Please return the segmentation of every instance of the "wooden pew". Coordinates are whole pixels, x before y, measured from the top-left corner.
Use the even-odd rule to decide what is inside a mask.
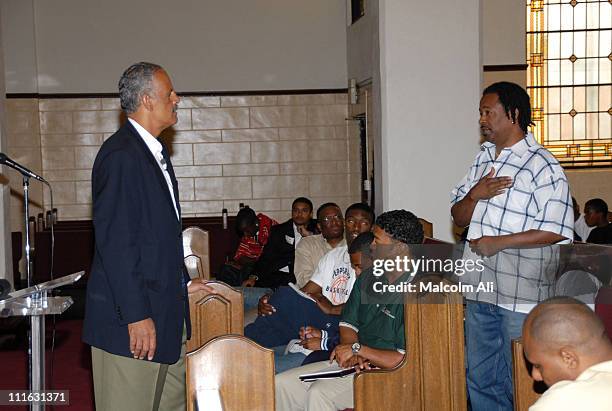
[[[544,388],[541,384],[535,383],[530,374],[530,370],[527,365],[527,362],[524,356],[522,344],[520,339],[516,339],[512,341],[513,368],[512,373],[513,379],[514,401],[514,411],[527,411],[539,398]]]
[[[185,261],[185,265],[191,278],[199,277],[205,279],[210,279],[211,274],[210,265],[210,244],[208,231],[202,229],[198,227],[192,226],[183,230],[183,242]]]
[[[209,399],[205,405],[200,403],[196,405],[197,391],[206,391],[213,397],[218,396],[224,411],[241,411],[245,410],[262,411],[273,411],[275,407],[274,376],[274,356],[273,351],[263,347],[245,337],[236,335],[224,335],[213,339],[195,352],[187,354],[186,359],[187,389],[187,411],[207,409],[213,405]]]
[[[187,255],[184,259],[184,264],[188,274],[191,279],[200,278],[200,279],[209,280],[210,278],[210,273],[205,274],[205,270],[201,258],[196,255],[190,254],[192,255]]]
[[[244,328],[244,315],[243,296],[241,292],[222,282],[214,281],[207,282],[216,292],[216,294],[209,293],[205,291],[199,291],[189,296],[189,302],[192,330],[191,339],[187,341],[186,351],[189,352],[196,350],[215,337],[227,334],[237,334],[242,335]]]
[[[407,298],[404,313],[407,351],[403,362],[393,370],[377,370],[367,371],[357,375],[354,380],[354,402],[356,411],[381,409],[433,411],[446,410],[467,410],[467,402],[464,351],[463,303],[461,294],[456,293],[445,294],[439,293],[428,293],[424,294],[410,293]],[[421,281],[430,281],[437,283],[441,280],[435,276],[428,276]]]
[[[418,219],[421,224],[423,228],[425,238],[426,237],[433,238],[433,224],[425,219],[420,218]]]

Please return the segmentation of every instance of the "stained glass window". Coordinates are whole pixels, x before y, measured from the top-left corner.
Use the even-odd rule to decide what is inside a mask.
[[[533,118],[536,125],[533,131],[536,139],[542,143],[567,167],[612,166],[612,0],[527,0],[527,83],[532,102]]]

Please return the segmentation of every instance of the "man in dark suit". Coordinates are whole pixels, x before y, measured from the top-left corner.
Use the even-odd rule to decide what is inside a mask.
[[[274,288],[296,281],[293,275],[295,250],[301,238],[312,234],[317,228],[312,220],[313,206],[311,201],[303,196],[294,200],[292,204],[292,218],[284,223],[272,226],[269,239],[254,269],[254,274],[243,286],[256,285],[257,287]]]
[[[93,219],[95,234],[95,253],[87,290],[83,340],[92,346],[92,359],[96,407],[97,411],[177,409],[185,409],[184,342],[190,332],[187,290],[189,278],[184,271],[182,236],[178,187],[167,150],[157,139],[162,131],[176,123],[179,99],[166,72],[159,66],[149,63],[137,63],[126,69],[119,82],[121,106],[128,118],[125,124],[103,144],[96,158],[92,173]],[[208,287],[199,281],[189,284],[189,292]]]
[[[585,204],[584,210],[585,214],[584,219],[588,227],[592,227],[593,228],[586,240],[587,243],[600,244],[612,244],[612,224],[608,219],[608,205],[603,199],[598,198],[588,200]]]

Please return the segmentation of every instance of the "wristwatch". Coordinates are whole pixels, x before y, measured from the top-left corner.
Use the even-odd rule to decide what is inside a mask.
[[[351,347],[353,355],[354,354],[358,354],[361,348],[361,344],[358,342],[354,342]]]

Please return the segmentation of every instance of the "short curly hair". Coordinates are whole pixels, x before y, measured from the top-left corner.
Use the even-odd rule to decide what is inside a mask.
[[[354,203],[347,208],[345,212],[345,216],[347,216],[351,210],[360,210],[368,214],[369,219],[371,224],[373,223],[375,219],[375,215],[373,210],[372,209],[368,204],[364,203]]]
[[[595,198],[587,201],[584,208],[586,213],[587,209],[589,209],[597,213],[600,213],[607,217],[608,211],[608,206],[606,202],[602,199],[600,198]]]
[[[241,208],[237,214],[235,222],[236,233],[240,236],[244,235],[244,228],[252,224],[257,224],[258,220],[257,216],[254,210],[247,206]]]
[[[371,231],[367,231],[360,234],[353,240],[348,248],[348,253],[353,254],[359,252],[369,252],[370,246],[374,239],[374,235]]]
[[[394,210],[383,213],[376,218],[375,225],[382,229],[395,240],[408,244],[422,244],[424,237],[423,227],[416,216],[410,212],[402,209],[400,210]]]
[[[153,87],[153,76],[158,71],[163,70],[163,68],[157,64],[145,62],[139,62],[131,66],[125,70],[120,79],[118,84],[121,107],[126,114],[131,114],[137,111],[140,105],[140,99],[145,94],[151,94]]]
[[[332,202],[328,202],[319,206],[319,207],[317,210],[316,215],[318,220],[321,220],[320,214],[321,214],[323,210],[329,207],[333,207],[339,209],[341,215],[341,210],[339,206],[336,203]]]

